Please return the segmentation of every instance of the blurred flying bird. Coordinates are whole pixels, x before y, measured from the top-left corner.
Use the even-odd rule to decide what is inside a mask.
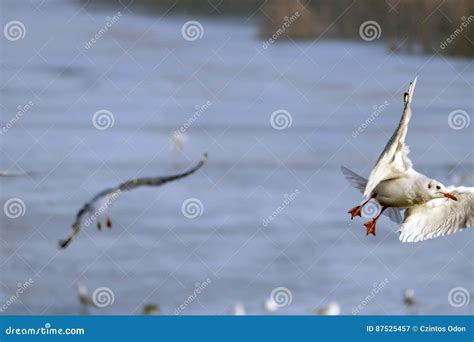
[[[72,234],[65,239],[59,241],[60,248],[64,248],[68,246],[74,238],[79,232],[84,219],[87,214],[91,214],[92,219],[93,218],[97,217],[107,209],[107,207],[110,203],[110,199],[115,198],[123,191],[130,191],[139,187],[146,186],[155,187],[163,185],[169,182],[175,181],[188,176],[195,172],[203,166],[207,159],[207,153],[204,153],[203,158],[198,163],[198,164],[186,172],[170,176],[154,177],[148,177],[133,179],[124,182],[116,187],[106,189],[100,192],[96,195],[88,202],[83,205],[76,215],[76,219],[72,226]],[[107,227],[112,228],[112,223],[110,217],[107,217],[106,222]],[[97,223],[97,228],[101,230],[101,224],[99,220]],[[103,202],[107,202],[101,206],[98,204]]]

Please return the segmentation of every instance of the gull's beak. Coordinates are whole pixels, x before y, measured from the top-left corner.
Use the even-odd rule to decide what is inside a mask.
[[[447,192],[440,192],[443,196],[449,199],[456,201],[458,200],[456,196],[454,194]]]

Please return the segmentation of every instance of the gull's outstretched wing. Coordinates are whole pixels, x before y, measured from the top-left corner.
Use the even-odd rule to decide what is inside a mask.
[[[349,169],[341,165],[341,170],[343,174],[350,184],[357,189],[362,193],[363,193],[367,183],[367,179],[361,176]],[[403,220],[399,209],[395,208],[388,208],[382,213],[389,217],[391,221],[400,224]]]
[[[399,239],[403,242],[416,242],[434,238],[456,232],[474,226],[474,187],[448,187],[447,191],[455,195],[457,201],[451,199],[443,198],[435,199],[420,205],[407,209],[404,222],[399,229],[400,234]]]
[[[402,116],[398,127],[386,145],[370,175],[367,185],[364,191],[364,196],[369,197],[375,188],[381,181],[399,177],[412,168],[412,164],[408,156],[409,151],[408,146],[405,145],[405,140],[408,129],[408,125],[412,115],[411,106],[417,79],[416,77],[413,82],[411,82],[407,93],[404,94],[404,107]]]
[[[59,241],[60,248],[64,248],[68,246],[76,235],[79,233],[82,221],[85,215],[92,212],[92,213],[98,209],[95,204],[100,200],[109,196],[111,196],[122,191],[129,191],[142,186],[160,186],[166,183],[186,177],[194,173],[203,166],[207,159],[207,153],[205,153],[202,159],[192,168],[186,172],[170,176],[156,177],[147,177],[134,179],[126,181],[116,187],[106,189],[100,192],[92,198],[89,202],[85,203],[81,209],[77,212],[75,221],[72,226],[72,233],[68,238]]]

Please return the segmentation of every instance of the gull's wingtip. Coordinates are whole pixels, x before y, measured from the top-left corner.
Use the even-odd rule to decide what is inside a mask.
[[[410,84],[408,90],[409,91],[404,94],[404,101],[405,103],[409,103],[412,101],[416,85],[418,76],[417,74],[411,83],[410,81]]]
[[[416,86],[418,75],[416,75],[414,79],[411,83],[410,86],[410,90],[413,92]]]
[[[59,240],[58,245],[59,243],[59,248],[62,249],[66,248],[69,244],[71,240],[72,239],[67,238],[69,239]]]

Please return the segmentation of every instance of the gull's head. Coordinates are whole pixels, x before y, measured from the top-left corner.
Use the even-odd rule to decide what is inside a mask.
[[[427,179],[426,181],[425,188],[429,199],[443,198],[447,198],[456,201],[457,199],[455,195],[447,191],[446,187],[441,183],[433,179]]]

